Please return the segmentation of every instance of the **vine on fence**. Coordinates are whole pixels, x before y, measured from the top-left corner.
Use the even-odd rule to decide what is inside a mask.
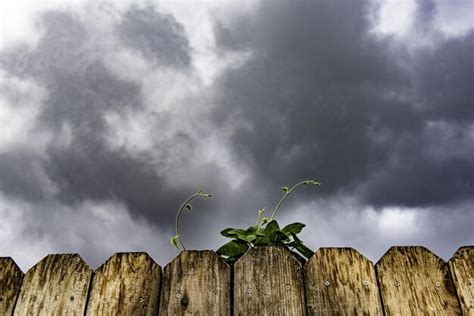
[[[236,261],[251,247],[258,246],[279,245],[289,249],[299,257],[309,258],[314,252],[304,245],[302,241],[297,236],[306,225],[299,222],[292,223],[281,228],[275,218],[278,211],[288,196],[301,186],[306,185],[314,185],[318,186],[322,183],[316,180],[306,180],[300,182],[292,187],[282,187],[283,195],[273,210],[270,218],[262,216],[267,208],[259,209],[255,225],[251,226],[246,229],[236,228],[227,228],[221,231],[222,236],[232,239],[217,250],[220,257],[228,263],[232,263]],[[181,213],[185,207],[190,213],[192,209],[190,202],[193,198],[200,197],[207,198],[212,196],[202,191],[198,191],[187,199],[179,208],[177,214],[175,227],[176,235],[170,239],[172,245],[181,250],[186,250],[179,234],[179,221]]]

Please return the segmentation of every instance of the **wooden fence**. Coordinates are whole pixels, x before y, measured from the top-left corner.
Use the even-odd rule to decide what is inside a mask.
[[[252,248],[232,266],[228,266],[212,251],[183,251],[162,270],[146,253],[116,253],[94,272],[77,254],[56,254],[48,255],[24,274],[11,258],[0,258],[0,315],[158,315],[261,315],[474,315],[474,246],[461,247],[447,263],[424,247],[391,247],[375,266],[368,259],[352,248],[321,248],[304,264],[283,247],[272,246]]]

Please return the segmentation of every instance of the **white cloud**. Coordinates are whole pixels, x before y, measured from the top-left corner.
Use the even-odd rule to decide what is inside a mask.
[[[470,0],[459,0],[457,1],[441,1],[437,2],[437,11],[436,22],[442,32],[449,36],[462,36],[474,29],[474,1]]]
[[[416,1],[389,0],[375,2],[375,15],[373,29],[372,31],[388,35],[395,35],[401,37],[407,36],[410,31],[413,24],[414,13],[416,9]]]
[[[353,247],[375,263],[392,246],[422,245],[427,247],[447,261],[459,247],[474,243],[474,234],[468,224],[474,222],[474,214],[469,203],[442,207],[411,208],[405,207],[386,207],[379,209],[362,205],[356,198],[342,197],[338,198],[316,200],[308,205],[301,205],[291,212],[280,214],[278,221],[282,226],[295,221],[302,222],[307,225],[301,235],[301,239],[311,248],[315,250],[320,247]],[[448,209],[453,211],[447,213]]]
[[[7,48],[18,43],[27,44],[34,46],[42,35],[41,31],[35,24],[35,20],[38,14],[49,9],[76,9],[86,2],[85,0],[58,0],[54,1],[32,0],[0,0],[0,7],[1,16],[0,23],[0,50]]]
[[[126,207],[118,201],[108,201],[97,203],[90,201],[85,201],[74,206],[67,206],[57,201],[53,201],[41,203],[29,203],[10,198],[0,193],[0,216],[2,220],[0,224],[0,256],[11,256],[24,272],[48,254],[53,253],[79,253],[85,261],[95,268],[116,252],[131,251],[147,251],[159,264],[164,265],[174,257],[176,253],[168,242],[168,236],[157,227],[139,218],[132,218]]]
[[[385,0],[381,1],[373,1],[373,8],[370,16],[372,24],[371,34],[384,37],[392,37],[398,42],[412,49],[434,47],[441,40],[448,37],[454,37],[463,36],[474,29],[474,2],[469,0],[453,1],[434,1],[434,14],[431,21],[420,21],[416,14],[423,14],[427,12],[417,12],[419,3],[415,1],[391,0]],[[426,33],[425,25],[422,25],[427,22],[432,24],[427,28],[431,32]]]
[[[43,102],[47,95],[47,90],[42,87],[35,82],[14,77],[9,75],[0,69],[0,124],[1,128],[0,139],[0,153],[7,151],[12,147],[23,146],[31,147],[31,145],[37,148],[43,146],[48,139],[47,135],[41,135],[41,133],[35,133],[35,141],[32,145],[30,139],[31,133],[35,126],[36,120],[43,108]]]

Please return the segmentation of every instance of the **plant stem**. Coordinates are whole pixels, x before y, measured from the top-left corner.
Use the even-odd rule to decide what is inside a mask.
[[[189,197],[188,199],[183,202],[178,211],[176,218],[175,227],[176,235],[180,245],[182,248],[182,250],[186,250],[186,249],[183,243],[179,234],[179,222],[180,216],[182,211],[191,200],[198,196],[209,197],[210,197],[210,194],[203,193],[201,190],[197,192]]]
[[[318,181],[314,180],[304,180],[306,181],[301,181],[301,182],[297,184],[287,191],[285,193],[278,203],[274,210],[273,211],[271,218],[270,217],[269,222],[273,220],[276,215],[277,212],[281,206],[284,200],[297,188],[302,185],[314,184],[315,185],[320,185],[320,183]]]

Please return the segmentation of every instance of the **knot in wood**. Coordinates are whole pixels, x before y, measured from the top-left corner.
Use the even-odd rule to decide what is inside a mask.
[[[189,303],[189,301],[187,297],[185,295],[181,300],[180,302],[183,307],[186,307]]]

